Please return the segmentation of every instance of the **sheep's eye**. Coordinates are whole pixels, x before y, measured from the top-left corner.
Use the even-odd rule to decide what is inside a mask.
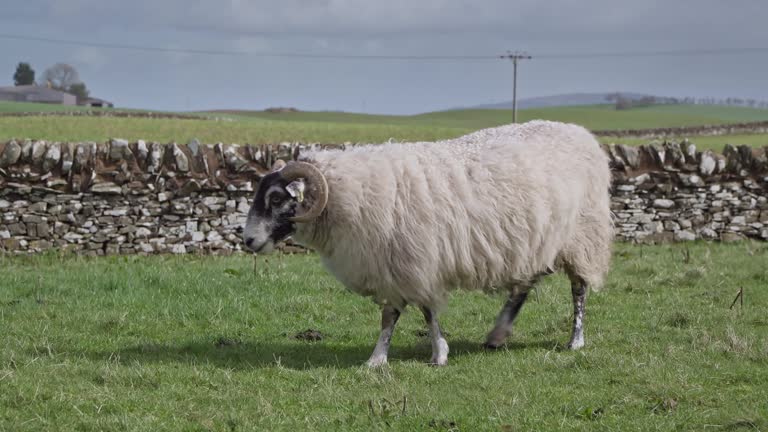
[[[279,205],[283,200],[284,199],[280,196],[278,195],[274,195],[270,197],[270,203],[273,205]]]

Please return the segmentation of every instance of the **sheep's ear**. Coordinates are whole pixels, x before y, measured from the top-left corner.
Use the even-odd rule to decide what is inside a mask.
[[[296,199],[297,202],[302,203],[304,200],[305,183],[301,180],[297,180],[290,183],[286,186],[286,189],[291,196]]]

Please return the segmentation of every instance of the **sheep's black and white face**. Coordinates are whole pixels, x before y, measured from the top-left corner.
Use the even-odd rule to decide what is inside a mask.
[[[303,197],[303,183],[298,181],[288,182],[281,177],[279,172],[274,172],[263,177],[259,184],[251,207],[249,212],[243,234],[243,239],[246,247],[257,253],[271,253],[276,243],[290,236],[295,232],[296,226],[289,218],[296,216],[297,210]]]

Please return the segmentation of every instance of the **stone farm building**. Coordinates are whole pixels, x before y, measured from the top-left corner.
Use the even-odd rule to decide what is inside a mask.
[[[0,101],[26,102],[49,103],[54,104],[69,105],[73,106],[78,104],[76,96],[60,91],[43,86],[29,85],[23,85],[19,86],[0,87]]]

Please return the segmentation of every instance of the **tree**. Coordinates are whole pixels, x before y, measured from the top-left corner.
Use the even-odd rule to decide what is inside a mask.
[[[34,84],[35,78],[35,72],[28,63],[20,62],[17,67],[13,77],[15,86],[28,85]]]
[[[616,100],[615,107],[616,110],[624,110],[631,109],[632,107],[632,100],[628,98],[621,95],[619,95]]]
[[[66,91],[71,85],[80,83],[79,75],[75,68],[70,65],[63,63],[58,63],[45,70],[44,75],[44,80],[49,83],[52,88],[63,91]]]
[[[78,104],[89,97],[89,91],[84,83],[81,82],[70,85],[66,92],[76,96]]]
[[[90,92],[85,83],[81,82],[70,85],[66,92],[76,96],[79,103],[89,98]]]

